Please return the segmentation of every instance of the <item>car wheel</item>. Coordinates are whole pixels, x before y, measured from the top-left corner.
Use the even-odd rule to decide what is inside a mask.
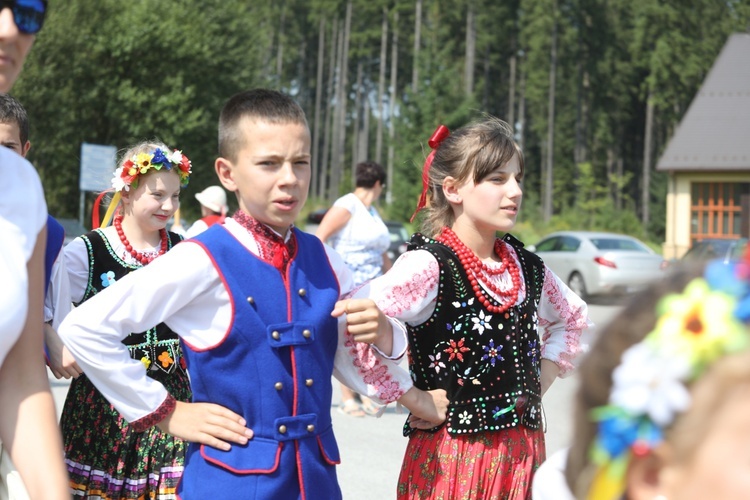
[[[583,278],[581,274],[577,272],[573,272],[569,278],[568,283],[569,288],[581,298],[581,299],[586,300],[587,296],[586,286]]]

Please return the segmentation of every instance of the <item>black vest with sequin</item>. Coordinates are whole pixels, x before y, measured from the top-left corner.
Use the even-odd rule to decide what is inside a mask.
[[[179,343],[179,338],[164,322],[144,332],[130,334],[122,342],[128,347],[131,358],[142,361],[148,372],[161,371],[170,374],[178,370],[184,371],[184,364]],[[140,264],[135,265],[127,263],[117,256],[106,237],[98,230],[94,230],[81,237],[86,245],[89,262],[89,273],[87,287],[81,302],[85,301],[128,274],[142,267]],[[175,233],[169,232],[169,239],[168,250],[181,241],[182,237]]]
[[[480,303],[458,258],[450,248],[420,234],[415,234],[409,248],[428,250],[438,261],[440,272],[435,310],[429,319],[417,326],[408,325],[410,371],[416,387],[423,390],[446,389],[450,403],[446,424],[448,432],[455,435],[499,430],[520,424],[537,430],[541,426],[540,341],[537,329],[537,311],[544,279],[544,264],[538,256],[523,249],[523,244],[509,234],[502,239],[514,248],[519,258],[526,291],[525,300],[502,313],[491,313]],[[486,293],[493,305],[500,305]],[[411,432],[405,426],[405,435]]]

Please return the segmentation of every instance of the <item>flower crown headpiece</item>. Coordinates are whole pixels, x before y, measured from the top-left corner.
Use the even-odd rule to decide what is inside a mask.
[[[168,171],[174,168],[180,179],[181,187],[186,187],[189,182],[189,177],[192,172],[190,160],[179,150],[174,150],[170,153],[158,147],[151,152],[143,152],[134,154],[119,167],[115,171],[112,181],[112,186],[115,193],[102,221],[101,227],[107,226],[112,218],[121,198],[121,192],[133,189],[137,189],[140,178],[152,170],[158,171],[164,169]]]
[[[184,187],[188,185],[189,179],[191,172],[191,161],[179,150],[175,150],[171,153],[163,151],[161,148],[156,148],[153,152],[149,153],[142,152],[134,154],[131,158],[127,160],[116,170],[112,181],[112,185],[115,191],[129,190],[131,187],[136,190],[140,176],[144,175],[152,169],[157,170],[165,169],[170,170],[174,167],[179,175],[181,186]]]
[[[600,500],[620,499],[625,490],[625,475],[631,456],[643,456],[663,441],[663,430],[674,421],[676,416],[689,408],[691,399],[687,384],[697,379],[716,359],[746,349],[750,343],[746,323],[750,318],[750,260],[747,255],[743,261],[734,263],[712,262],[707,265],[704,275],[689,282],[682,292],[664,296],[656,306],[657,321],[653,330],[640,342],[624,351],[619,365],[613,372],[608,405],[592,410],[592,420],[598,423],[598,433],[591,450],[591,459],[597,469],[586,498]]]

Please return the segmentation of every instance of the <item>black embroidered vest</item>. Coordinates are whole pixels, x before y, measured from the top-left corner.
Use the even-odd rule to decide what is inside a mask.
[[[178,336],[168,328],[165,323],[160,324],[144,332],[131,334],[123,340],[123,344],[128,346],[131,358],[141,360],[149,373],[160,371],[170,374],[178,370],[184,370]],[[142,267],[140,264],[134,265],[127,263],[117,256],[106,237],[98,229],[81,236],[86,245],[89,262],[89,273],[87,286],[82,303],[128,274]],[[181,241],[182,237],[175,233],[168,232],[169,238],[168,250]]]
[[[458,258],[450,248],[420,234],[414,234],[409,249],[424,249],[433,254],[439,263],[440,274],[435,310],[429,319],[417,326],[408,325],[410,371],[416,387],[425,390],[446,389],[450,402],[446,424],[448,432],[455,435],[499,430],[521,424],[536,430],[541,426],[540,341],[537,329],[537,311],[544,279],[544,265],[539,257],[523,249],[523,244],[509,234],[502,239],[514,248],[519,257],[527,295],[522,302],[503,313],[491,313],[480,303]],[[403,432],[407,435],[412,431],[406,426]],[[500,305],[488,295],[493,305]]]

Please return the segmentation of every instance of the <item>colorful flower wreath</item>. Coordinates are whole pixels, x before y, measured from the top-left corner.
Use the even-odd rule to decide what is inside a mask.
[[[167,153],[160,148],[156,148],[152,153],[139,153],[135,154],[116,170],[112,181],[112,185],[115,191],[129,190],[131,188],[136,189],[138,185],[139,177],[145,174],[152,169],[159,171],[163,168],[170,170],[174,167],[179,175],[182,188],[187,186],[191,172],[191,162],[181,151],[175,150],[171,153]]]
[[[620,499],[625,490],[625,475],[631,456],[642,456],[662,442],[664,429],[673,422],[677,415],[689,409],[691,398],[686,384],[695,380],[715,361],[721,357],[747,348],[749,343],[745,322],[750,318],[750,285],[748,281],[750,267],[747,258],[742,262],[728,264],[713,262],[708,265],[703,277],[692,280],[680,294],[671,294],[661,299],[656,306],[657,322],[654,329],[640,342],[630,347],[623,353],[620,364],[613,372],[613,378],[608,405],[592,410],[592,420],[598,423],[598,433],[591,450],[591,458],[597,469],[587,497],[599,500]]]

